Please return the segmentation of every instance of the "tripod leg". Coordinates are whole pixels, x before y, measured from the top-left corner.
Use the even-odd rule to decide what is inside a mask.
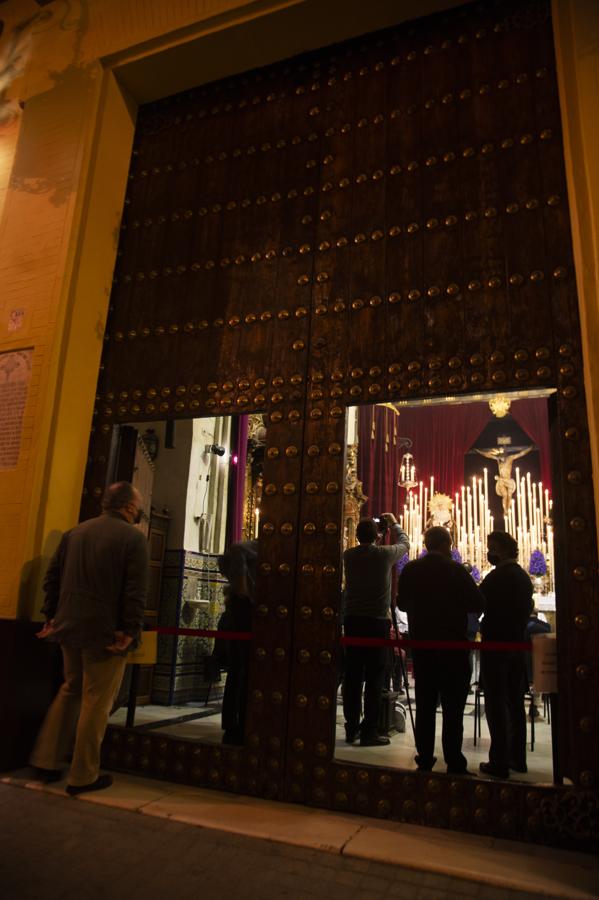
[[[413,735],[415,740],[415,725],[411,701],[409,686],[406,669],[405,668],[403,657],[400,650],[399,658],[403,681],[409,713]]]

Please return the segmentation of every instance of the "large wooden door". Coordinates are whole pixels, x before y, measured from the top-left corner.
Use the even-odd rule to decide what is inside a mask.
[[[135,766],[174,778],[384,816],[552,842],[560,830],[579,831],[560,790],[472,783],[333,762],[343,483],[345,408],[357,403],[539,387],[555,391],[553,423],[559,569],[560,737],[564,771],[578,786],[571,803],[584,803],[582,791],[599,783],[596,729],[597,681],[591,661],[597,636],[595,535],[580,339],[549,2],[474,4],[153,103],[140,111],[98,392],[99,401],[84,502],[84,516],[97,509],[113,422],[265,411],[267,432],[247,744],[243,751],[171,745],[163,738],[111,735],[108,761]]]

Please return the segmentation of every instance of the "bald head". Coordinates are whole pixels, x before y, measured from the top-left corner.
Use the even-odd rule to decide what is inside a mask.
[[[428,552],[438,553],[450,557],[451,553],[452,540],[449,531],[445,528],[441,526],[433,526],[426,531],[424,537],[424,542]]]
[[[102,500],[102,509],[106,512],[119,512],[132,524],[140,521],[143,503],[142,497],[139,491],[129,482],[121,481],[112,484],[106,488]]]

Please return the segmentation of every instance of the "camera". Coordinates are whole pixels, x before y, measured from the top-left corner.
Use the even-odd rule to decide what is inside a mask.
[[[388,528],[387,522],[382,518],[378,517],[374,517],[374,521],[376,524],[379,532],[382,533],[386,532]]]

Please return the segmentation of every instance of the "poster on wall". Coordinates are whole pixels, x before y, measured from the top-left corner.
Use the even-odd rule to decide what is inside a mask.
[[[33,349],[26,349],[0,353],[0,471],[16,468],[19,458],[22,436],[23,417],[31,372]]]

